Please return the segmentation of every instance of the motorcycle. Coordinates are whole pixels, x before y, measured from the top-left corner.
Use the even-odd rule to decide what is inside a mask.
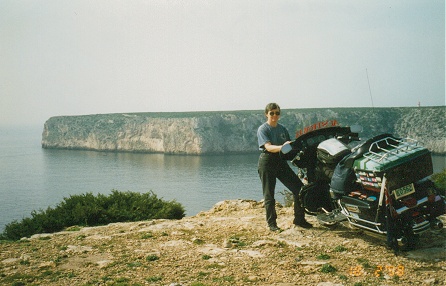
[[[316,216],[320,224],[330,227],[345,221],[354,227],[386,236],[388,246],[397,252],[401,244],[406,249],[411,249],[417,246],[420,234],[431,229],[443,229],[443,224],[438,217],[446,213],[444,197],[429,178],[433,173],[431,152],[414,140],[407,138],[399,138],[390,134],[381,134],[361,143],[359,134],[362,130],[356,126],[344,127],[326,123],[316,124],[296,134],[297,138],[283,147],[280,153],[283,159],[288,160],[298,168],[297,174],[303,185],[300,194],[300,200],[307,214]]]

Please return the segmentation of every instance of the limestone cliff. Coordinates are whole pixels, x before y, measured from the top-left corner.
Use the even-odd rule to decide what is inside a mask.
[[[59,116],[48,119],[44,126],[42,137],[42,148],[76,149],[106,151],[147,152],[173,154],[187,154],[196,155],[257,152],[257,141],[256,132],[258,127],[265,119],[262,111],[226,111],[220,112],[158,113],[107,114],[76,116]],[[302,109],[282,110],[281,123],[287,127],[292,136],[299,130],[316,122],[334,118],[343,126],[358,124],[362,125],[364,130],[361,136],[367,138],[382,133],[392,133],[398,136],[415,138],[435,153],[446,154],[446,110],[444,106],[438,107],[390,108],[346,108]]]

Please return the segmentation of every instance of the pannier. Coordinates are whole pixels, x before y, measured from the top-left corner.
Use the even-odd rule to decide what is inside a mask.
[[[318,145],[317,152],[317,159],[326,164],[332,165],[336,165],[343,158],[350,153],[350,149],[345,145],[336,139],[332,138],[325,141]]]

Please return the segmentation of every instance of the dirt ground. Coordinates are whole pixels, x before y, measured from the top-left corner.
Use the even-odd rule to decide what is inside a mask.
[[[278,225],[285,230],[279,234],[267,230],[262,202],[240,200],[219,202],[211,210],[180,220],[156,220],[126,223],[117,223],[99,227],[72,227],[66,231],[53,234],[41,234],[16,242],[0,242],[0,285],[181,285],[186,286],[215,285],[275,285],[279,286],[296,285],[446,285],[446,229],[423,234],[420,247],[416,250],[396,255],[385,247],[385,239],[341,224],[331,229],[319,225],[314,217],[306,216],[315,227],[309,231],[292,225],[292,208],[278,208]],[[442,220],[446,223],[446,219],[443,215]]]

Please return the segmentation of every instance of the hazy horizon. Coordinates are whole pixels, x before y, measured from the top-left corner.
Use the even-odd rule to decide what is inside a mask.
[[[5,0],[0,2],[0,122],[0,126],[42,126],[48,118],[58,116],[121,113],[262,110],[268,102],[277,102],[284,109],[319,108],[383,107],[445,106],[445,2],[441,0],[383,0],[373,1],[361,0],[267,1],[165,0],[99,1]]]

